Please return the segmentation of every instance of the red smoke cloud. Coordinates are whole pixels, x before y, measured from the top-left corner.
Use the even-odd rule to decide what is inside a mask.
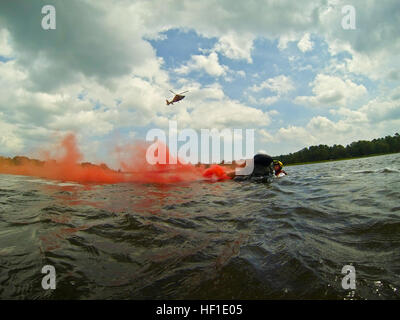
[[[110,169],[104,164],[99,166],[86,163],[79,163],[84,159],[79,150],[74,134],[68,134],[61,142],[56,151],[63,151],[63,155],[53,160],[49,159],[40,163],[25,158],[21,158],[17,161],[13,160],[0,160],[0,173],[9,174],[32,176],[55,180],[70,181],[82,183],[113,183],[128,182],[151,183],[165,183],[186,182],[202,180],[220,180],[231,179],[227,176],[225,168],[217,165],[213,165],[207,169],[203,166],[195,166],[191,164],[183,164],[178,159],[177,164],[159,164],[151,165],[146,160],[146,153],[148,145],[145,143],[138,143],[132,146],[120,147],[116,149],[118,158],[122,171],[117,171]],[[167,163],[172,158],[165,146]]]

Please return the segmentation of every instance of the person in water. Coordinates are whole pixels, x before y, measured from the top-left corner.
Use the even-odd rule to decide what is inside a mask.
[[[273,162],[274,166],[275,176],[277,177],[281,177],[287,175],[287,173],[282,169],[283,167],[283,163],[281,161],[275,160]]]
[[[253,159],[253,165],[254,163],[253,171],[247,175],[237,175],[235,171],[228,172],[227,175],[234,179],[239,180],[251,179],[253,178],[257,180],[272,177],[274,171],[272,167],[273,161],[273,160],[269,155],[263,154],[256,154]],[[244,168],[244,165],[239,166]]]

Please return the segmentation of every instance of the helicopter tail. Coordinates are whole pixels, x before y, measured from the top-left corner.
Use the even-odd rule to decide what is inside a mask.
[[[169,102],[167,99],[166,102],[167,106],[168,105],[172,104],[172,102]]]

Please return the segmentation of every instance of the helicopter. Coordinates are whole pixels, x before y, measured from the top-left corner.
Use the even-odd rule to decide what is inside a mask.
[[[175,95],[171,101],[166,100],[166,104],[169,105],[175,103],[173,102],[177,102],[185,98],[185,96],[181,94],[188,92],[190,91],[185,91],[178,94],[177,94],[171,90],[168,90]]]

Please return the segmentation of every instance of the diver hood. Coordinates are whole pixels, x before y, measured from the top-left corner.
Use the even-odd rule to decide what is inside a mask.
[[[264,154],[256,154],[253,159],[254,161],[254,169],[252,175],[253,176],[262,176],[271,175],[273,171],[272,168],[271,164],[273,163],[273,159],[268,155]]]

